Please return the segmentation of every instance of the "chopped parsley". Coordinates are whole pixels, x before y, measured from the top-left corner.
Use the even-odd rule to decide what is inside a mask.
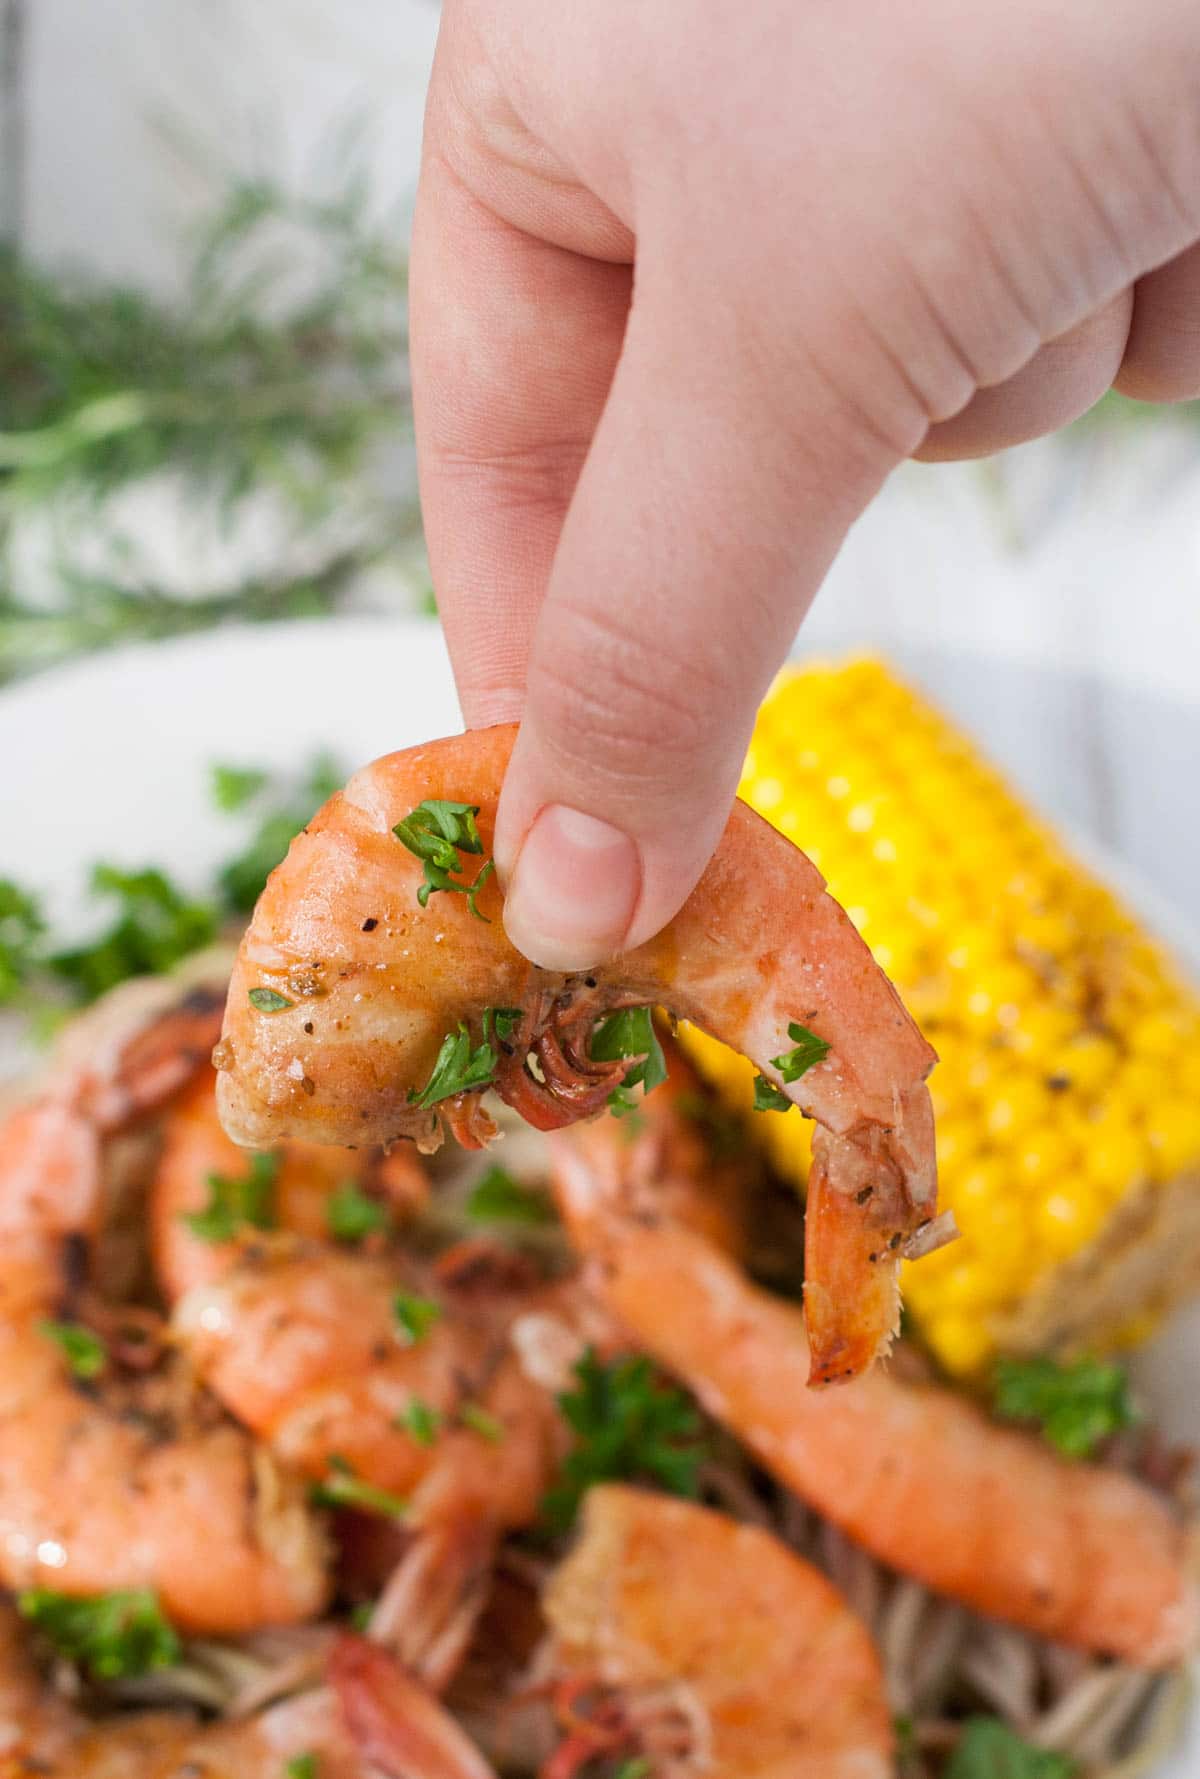
[[[325,1207],[325,1217],[328,1233],[335,1240],[348,1243],[356,1243],[375,1233],[384,1233],[390,1229],[392,1220],[390,1206],[364,1193],[355,1180],[347,1180],[330,1194]]]
[[[497,1163],[488,1168],[470,1193],[466,1207],[469,1218],[480,1223],[541,1226],[555,1221],[555,1213],[545,1194],[522,1184]]]
[[[489,1442],[495,1444],[501,1443],[505,1436],[505,1428],[502,1422],[479,1405],[468,1403],[461,1408],[458,1417],[460,1424],[470,1429]]]
[[[292,842],[324,802],[338,789],[345,776],[337,762],[325,754],[314,759],[300,785],[289,788],[257,768],[214,767],[211,788],[216,805],[229,813],[257,806],[258,823],[244,849],[224,865],[217,878],[223,900],[232,913],[248,914],[253,908],[272,870],[281,862]]]
[[[48,1320],[38,1322],[38,1331],[62,1349],[72,1375],[82,1380],[92,1380],[104,1373],[108,1363],[108,1351],[105,1342],[91,1330],[78,1323]]]
[[[208,903],[189,899],[157,868],[128,872],[108,864],[98,864],[92,873],[91,890],[96,895],[116,901],[118,913],[114,924],[92,944],[55,953],[46,960],[49,969],[72,987],[80,1001],[91,1001],[131,976],[165,973],[186,956],[212,941],[218,928],[217,911]]]
[[[1136,1417],[1130,1400],[1127,1375],[1122,1367],[1085,1357],[1063,1365],[1045,1356],[1027,1360],[1001,1359],[996,1366],[993,1408],[1001,1418],[1037,1425],[1046,1440],[1069,1459],[1087,1459],[1104,1439],[1134,1424]]]
[[[765,1076],[756,1073],[754,1084],[753,1110],[757,1112],[776,1111],[788,1111],[793,1104],[785,1093]]]
[[[234,813],[254,799],[267,785],[268,775],[264,770],[257,768],[241,768],[215,762],[210,769],[210,786],[213,803],[223,813]]]
[[[471,882],[458,881],[449,874],[466,870],[461,854],[482,855],[483,845],[476,822],[480,806],[429,798],[422,802],[393,828],[393,833],[424,865],[424,880],[416,894],[421,908],[427,907],[431,894],[441,891],[465,893],[471,913],[482,921],[488,919],[477,909],[476,896],[494,871],[494,861],[489,858]]]
[[[441,1413],[419,1398],[412,1398],[402,1413],[397,1416],[395,1424],[400,1429],[407,1432],[418,1444],[428,1447],[434,1444],[441,1429],[442,1419]]]
[[[559,1409],[575,1435],[575,1445],[564,1461],[556,1486],[543,1499],[543,1514],[553,1528],[563,1531],[573,1522],[583,1495],[592,1484],[604,1481],[650,1481],[671,1492],[686,1496],[696,1496],[700,1465],[706,1453],[699,1437],[703,1426],[693,1403],[680,1391],[659,1382],[645,1356],[603,1362],[589,1349],[574,1367],[577,1387],[558,1396]]]
[[[119,1590],[88,1598],[75,1598],[48,1588],[33,1588],[17,1595],[17,1610],[65,1656],[97,1678],[106,1680],[136,1676],[175,1665],[183,1655],[180,1640],[149,1590]]]
[[[652,1763],[647,1757],[641,1756],[624,1761],[614,1774],[612,1779],[649,1779],[652,1772]]]
[[[377,1487],[358,1477],[347,1459],[337,1454],[330,1456],[328,1472],[324,1480],[311,1488],[310,1497],[315,1505],[333,1508],[352,1508],[390,1518],[403,1518],[409,1507],[404,1499],[389,1491]]]
[[[590,1055],[597,1060],[617,1060],[626,1056],[638,1058],[626,1074],[621,1084],[609,1097],[609,1106],[616,1115],[623,1116],[634,1110],[636,1104],[631,1090],[640,1083],[646,1095],[667,1078],[667,1071],[663,1051],[654,1028],[652,1010],[648,1007],[621,1010],[606,1017],[597,1024],[591,1036]]]
[[[478,1047],[473,1047],[467,1022],[460,1021],[456,1032],[448,1033],[443,1041],[428,1082],[422,1090],[409,1089],[408,1102],[421,1107],[429,1107],[460,1093],[487,1086],[491,1083],[498,1058],[494,1037],[498,1040],[507,1039],[520,1021],[521,1009],[486,1008],[482,1017],[483,1037]]]
[[[784,1082],[789,1084],[798,1079],[827,1056],[831,1045],[797,1022],[789,1022],[788,1035],[793,1040],[794,1048],[771,1059],[773,1066],[779,1069]]]
[[[967,1720],[960,1738],[944,1770],[944,1779],[1075,1779],[1078,1769],[1076,1762],[1066,1755],[1033,1747],[997,1718],[975,1717]]]
[[[202,1211],[182,1214],[180,1219],[199,1240],[215,1244],[233,1240],[246,1227],[268,1231],[276,1226],[275,1187],[280,1164],[280,1157],[274,1153],[256,1153],[249,1157],[248,1173],[238,1178],[209,1172],[205,1182],[209,1192],[209,1202]]]
[[[0,1006],[9,1004],[36,967],[38,960],[38,942],[46,931],[45,921],[33,896],[20,888],[11,879],[0,879]]]
[[[393,1300],[393,1314],[402,1344],[411,1346],[417,1344],[426,1337],[434,1325],[441,1319],[442,1307],[434,1300],[401,1290],[396,1293]]]
[[[294,1001],[268,986],[255,986],[248,991],[248,999],[257,1010],[267,1013],[273,1013],[291,1008],[295,1005]]]
[[[318,1756],[311,1752],[305,1752],[294,1757],[287,1761],[284,1770],[285,1779],[319,1779],[319,1769]]]

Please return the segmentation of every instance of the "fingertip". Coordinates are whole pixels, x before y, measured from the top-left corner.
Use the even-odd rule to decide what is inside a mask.
[[[642,866],[638,844],[614,825],[576,809],[556,804],[542,808],[529,828],[509,871],[504,913],[505,928],[513,944],[532,962],[552,970],[578,971],[606,960],[622,948],[641,897]]]

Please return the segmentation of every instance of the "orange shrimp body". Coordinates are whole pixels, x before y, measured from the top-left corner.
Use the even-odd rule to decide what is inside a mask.
[[[647,1214],[637,1153],[601,1121],[554,1137],[556,1190],[575,1242],[598,1261],[596,1289],[642,1347],[687,1383],[708,1410],[779,1480],[886,1564],[983,1613],[1054,1639],[1149,1667],[1173,1665],[1194,1645],[1198,1599],[1188,1571],[1184,1531],[1166,1501],[1118,1470],[1067,1463],[1032,1436],[994,1424],[963,1397],[942,1387],[911,1385],[878,1371],[841,1391],[813,1395],[805,1390],[810,1362],[803,1318],[791,1305],[758,1289],[700,1234]],[[668,1083],[646,1101],[645,1120],[672,1123],[680,1117]]]
[[[212,1176],[236,1180],[246,1174],[248,1157],[223,1131],[216,1111],[214,1071],[204,1066],[172,1106],[165,1123],[162,1151],[156,1170],[149,1206],[154,1267],[161,1287],[172,1301],[194,1286],[214,1282],[229,1272],[245,1239],[213,1242],[198,1236],[187,1219],[207,1206]],[[333,1193],[351,1183],[383,1204],[399,1223],[424,1205],[430,1192],[427,1176],[413,1150],[399,1145],[387,1157],[372,1149],[347,1150],[307,1143],[290,1143],[277,1152],[277,1170],[272,1183],[272,1222],[282,1229],[317,1242],[329,1239],[329,1206]]]
[[[810,1189],[809,1323],[815,1355],[814,1382],[853,1375],[887,1345],[898,1321],[897,1264],[902,1247],[935,1216],[936,1196],[932,1111],[924,1080],[935,1058],[859,936],[805,856],[742,804],[735,807],[715,856],[678,916],[656,938],[585,975],[566,976],[531,967],[506,939],[494,877],[473,897],[436,890],[421,907],[422,866],[392,829],[426,800],[451,800],[477,808],[482,853],[489,854],[497,802],[515,731],[506,725],[390,755],[361,771],[316,817],[269,881],[238,954],[217,1061],[222,1118],[235,1141],[262,1146],[287,1136],[329,1143],[389,1142],[402,1134],[435,1147],[443,1125],[476,1147],[490,1132],[475,1089],[422,1105],[443,1041],[464,1026],[473,1048],[494,1038],[491,1084],[531,1122],[552,1129],[597,1111],[629,1065],[592,1060],[589,1041],[596,1020],[613,1008],[660,1004],[741,1050],[819,1124]],[[824,1039],[829,1053],[787,1085],[773,1059],[793,1050],[792,1022]],[[517,1027],[495,1036],[489,1009],[520,1010]]]
[[[175,1325],[201,1375],[225,1406],[290,1465],[314,1477],[324,1476],[333,1457],[347,1459],[358,1475],[380,1488],[407,1493],[434,1471],[461,1470],[463,1495],[484,1497],[497,1524],[523,1524],[533,1515],[557,1448],[556,1414],[545,1392],[526,1377],[508,1344],[505,1314],[472,1314],[470,1306],[435,1296],[428,1279],[401,1269],[396,1259],[322,1251],[251,1258],[216,1283],[191,1292],[179,1305]],[[414,1340],[396,1315],[397,1294],[405,1288],[438,1318]],[[463,1410],[494,1416],[501,1429],[492,1440],[462,1422]],[[432,1415],[436,1431],[422,1438],[411,1430],[414,1405]]]
[[[438,1769],[400,1765],[413,1747],[462,1735],[423,1689],[380,1649],[346,1636],[335,1644],[329,1663],[329,1684],[308,1689],[242,1719],[202,1727],[188,1713],[163,1710],[126,1714],[104,1723],[92,1723],[45,1687],[27,1652],[24,1628],[10,1606],[0,1607],[0,1779],[20,1779],[36,1773],[42,1779],[197,1779],[280,1779],[306,1756],[320,1779],[371,1779],[379,1773],[419,1772],[423,1779],[437,1779]],[[357,1727],[368,1720],[383,1725],[369,1736]]]
[[[101,1138],[177,1086],[195,1064],[195,1046],[180,1046],[180,1022],[212,1021],[214,1002],[205,1011],[175,1007],[146,1026],[114,1026],[109,1008],[91,1026],[109,1020],[112,1056],[52,1077],[44,1097],[14,1109],[0,1126],[0,1582],[10,1587],[40,1585],[83,1596],[116,1588],[151,1588],[180,1628],[222,1634],[308,1618],[320,1610],[327,1596],[324,1536],[297,1480],[287,1479],[241,1430],[193,1413],[194,1406],[168,1381],[147,1374],[119,1382],[75,1377],[63,1348],[46,1332],[89,1287],[89,1270],[108,1210]]]
[[[554,1635],[556,1665],[562,1673],[618,1690],[628,1700],[630,1723],[640,1722],[653,1772],[680,1776],[702,1772],[714,1779],[891,1779],[893,1733],[880,1665],[868,1633],[828,1580],[769,1533],[690,1503],[613,1484],[588,1491],[578,1543],[550,1578],[542,1603]],[[654,1697],[675,1720],[671,1751],[656,1759]],[[564,1779],[578,1768],[560,1760],[553,1771]],[[691,1730],[691,1746],[680,1746],[680,1721]]]

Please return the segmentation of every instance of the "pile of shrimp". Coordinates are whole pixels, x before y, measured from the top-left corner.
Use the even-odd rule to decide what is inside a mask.
[[[485,1158],[282,1140],[259,1167],[222,1130],[210,1053],[225,997],[224,959],[183,979],[128,985],[74,1024],[44,1076],[0,1119],[0,1779],[242,1779],[496,1779],[497,1773],[567,1779],[937,1779],[970,1713],[994,1713],[1035,1744],[1077,1758],[1081,1775],[1135,1771],[1169,1735],[1197,1619],[1184,1519],[1167,1493],[1116,1465],[1071,1465],[928,1379],[902,1343],[890,1366],[832,1390],[808,1391],[811,1338],[800,1309],[749,1276],[765,1228],[775,1231],[772,1277],[792,1273],[795,1227],[745,1153],[715,1153],[699,1085],[668,1043],[669,1077],[624,1120],[605,1116],[536,1136],[501,1108],[506,1164],[544,1208],[536,1225],[500,1233],[466,1214]],[[592,1484],[569,1534],[547,1532],[541,1508],[572,1444],[559,1402],[584,1354],[615,1362],[643,1355],[702,1407],[712,1437],[696,1501],[671,1497],[626,1474]],[[149,1590],[181,1640],[179,1660],[151,1672],[101,1680],[63,1659],[19,1610],[32,1588],[86,1599],[118,1589]],[[102,1342],[103,1365],[81,1378],[50,1329],[76,1326]],[[353,1240],[330,1214],[338,1203],[356,1212]]]

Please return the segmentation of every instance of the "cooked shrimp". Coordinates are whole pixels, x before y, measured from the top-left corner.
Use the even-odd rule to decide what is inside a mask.
[[[160,1284],[171,1301],[193,1286],[214,1281],[230,1269],[240,1249],[237,1241],[217,1242],[201,1239],[186,1221],[190,1214],[202,1211],[208,1202],[211,1176],[239,1179],[247,1172],[247,1155],[226,1136],[217,1115],[214,1072],[205,1066],[171,1108],[164,1121],[163,1147],[150,1194],[150,1221],[155,1270]],[[426,1174],[412,1148],[397,1146],[386,1156],[376,1149],[347,1150],[305,1143],[289,1143],[276,1152],[277,1169],[272,1184],[272,1221],[281,1229],[318,1242],[329,1237],[328,1210],[333,1193],[350,1183],[386,1204],[400,1221],[421,1207],[430,1191]]]
[[[125,1715],[104,1724],[90,1722],[44,1685],[28,1653],[23,1628],[12,1608],[0,1605],[0,1779],[16,1779],[36,1773],[43,1779],[184,1779],[184,1774],[224,1779],[279,1779],[306,1755],[321,1779],[368,1779],[372,1774],[404,1774],[406,1779],[441,1779],[443,1767],[410,1759],[410,1752],[435,1743],[439,1729],[447,1741],[461,1734],[433,1700],[382,1651],[347,1637],[336,1644],[329,1663],[330,1683],[305,1691],[241,1720],[202,1727],[185,1712],[157,1711]],[[373,1713],[372,1731],[360,1734],[355,1727]],[[490,1769],[482,1767],[477,1779],[490,1779]]]
[[[235,1141],[262,1146],[286,1136],[338,1143],[388,1142],[404,1134],[433,1147],[443,1124],[475,1147],[490,1134],[475,1075],[467,1088],[429,1104],[428,1089],[440,1049],[460,1028],[483,1053],[484,1071],[504,1099],[540,1128],[557,1128],[598,1110],[629,1065],[590,1058],[594,1022],[612,1009],[659,1003],[736,1047],[819,1124],[809,1191],[808,1319],[814,1354],[813,1383],[852,1376],[886,1348],[898,1323],[897,1263],[905,1244],[932,1221],[937,1207],[932,1112],[924,1080],[935,1058],[863,942],[804,855],[742,804],[735,807],[715,857],[679,914],[657,938],[586,975],[562,975],[529,966],[506,938],[495,878],[481,878],[477,894],[434,893],[420,906],[421,865],[392,832],[426,800],[462,799],[478,812],[479,848],[487,852],[514,730],[501,726],[387,756],[361,771],[318,815],[268,882],[238,956],[217,1061],[222,1117]],[[793,1052],[796,1023],[821,1039],[829,1051],[789,1083],[775,1060]],[[494,1034],[495,1009],[521,1011],[517,1029]]]
[[[120,1119],[147,1108],[186,1077],[186,1054],[179,1044],[179,1021],[213,1017],[211,1001],[205,1013],[176,1007],[122,1038],[111,1059],[52,1078],[42,1099],[15,1109],[0,1127],[0,1581],[11,1587],[42,1585],[73,1594],[148,1586],[181,1628],[222,1633],[305,1618],[320,1610],[327,1593],[323,1534],[300,1489],[239,1428],[205,1423],[165,1377],[79,1379],[43,1324],[71,1315],[90,1286],[89,1273],[107,1209],[101,1138]]]
[[[577,1695],[586,1687],[616,1694],[596,1734],[587,1718],[543,1769],[543,1779],[571,1779],[596,1753],[645,1752],[658,1779],[680,1779],[703,1772],[713,1779],[891,1779],[893,1735],[880,1664],[868,1634],[827,1579],[770,1534],[701,1506],[623,1486],[594,1486],[585,1499],[579,1542],[551,1576],[542,1604],[555,1638],[554,1665]]]
[[[499,1525],[522,1524],[532,1515],[557,1447],[557,1415],[541,1387],[527,1378],[508,1340],[511,1323],[522,1314],[548,1310],[562,1300],[552,1291],[510,1294],[484,1305],[443,1290],[429,1274],[395,1255],[377,1256],[300,1248],[250,1255],[220,1280],[191,1292],[180,1302],[175,1326],[201,1376],[227,1409],[262,1438],[282,1461],[312,1477],[324,1477],[334,1457],[348,1460],[356,1474],[380,1489],[407,1494],[434,1472],[459,1475],[463,1497],[485,1496]],[[395,1309],[402,1290],[420,1306],[417,1313],[429,1322],[414,1339]],[[504,1433],[481,1433],[461,1419],[466,1409],[469,1421],[495,1418]],[[413,1409],[425,1422],[413,1432]]]
[[[597,1290],[635,1339],[693,1390],[702,1403],[775,1477],[885,1563],[978,1610],[1063,1642],[1150,1667],[1173,1665],[1192,1647],[1197,1629],[1197,1596],[1188,1572],[1184,1532],[1165,1500],[1122,1472],[1065,1462],[1032,1436],[996,1425],[958,1393],[876,1372],[841,1391],[813,1395],[805,1391],[810,1362],[803,1318],[788,1304],[757,1289],[703,1237],[651,1212],[641,1173],[680,1160],[670,1141],[680,1116],[667,1088],[646,1104],[646,1123],[660,1127],[657,1143],[629,1147],[602,1120],[553,1138],[558,1199],[581,1249],[597,1258]]]

